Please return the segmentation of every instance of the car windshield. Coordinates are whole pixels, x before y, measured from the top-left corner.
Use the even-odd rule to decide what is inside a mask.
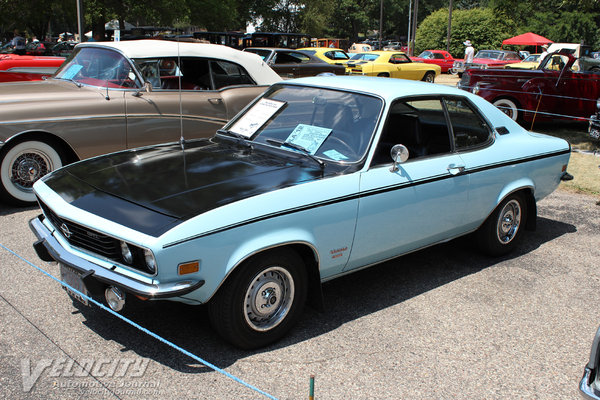
[[[70,56],[56,73],[54,77],[58,79],[62,79],[72,81],[76,83],[94,86],[112,88],[140,88],[141,84],[135,73],[131,64],[125,57],[115,50],[93,47],[82,47],[73,52]]]
[[[527,57],[527,58],[522,61],[526,62],[534,62],[539,60],[540,54],[534,54]]]
[[[298,147],[305,149],[307,154],[326,162],[355,163],[363,158],[373,135],[383,106],[383,101],[379,98],[367,95],[336,90],[288,85],[277,85],[272,88],[246,112],[230,122],[224,129],[238,136],[241,135],[255,142],[267,144],[291,151],[298,151]]]
[[[417,57],[427,59],[433,59],[433,53],[432,53],[428,51],[424,51]]]
[[[263,60],[266,60],[269,56],[271,53],[271,51],[270,50],[260,49],[251,48],[247,48],[243,50],[245,51],[259,55]]]
[[[502,59],[502,53],[494,51],[487,51],[483,50],[485,51],[480,51],[476,54],[475,58],[489,59],[493,59],[498,60]]]
[[[379,56],[378,54],[366,53],[358,53],[349,58],[352,60],[371,61],[372,61],[376,60]]]

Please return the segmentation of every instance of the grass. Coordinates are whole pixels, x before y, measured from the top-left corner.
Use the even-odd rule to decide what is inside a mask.
[[[554,121],[551,123],[539,123],[534,126],[534,131],[560,137],[570,142],[574,151],[572,152],[568,168],[568,172],[575,177],[570,181],[565,181],[560,184],[559,189],[572,192],[589,194],[600,195],[600,152],[596,155],[592,150],[600,150],[600,143],[592,139],[589,135],[587,131],[588,126],[587,122],[560,122]]]

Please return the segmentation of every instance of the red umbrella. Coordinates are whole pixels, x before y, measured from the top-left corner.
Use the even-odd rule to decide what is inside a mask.
[[[523,34],[507,39],[502,42],[502,46],[507,45],[535,45],[537,52],[537,47],[544,44],[553,43],[552,41],[542,36],[529,32],[527,33]]]

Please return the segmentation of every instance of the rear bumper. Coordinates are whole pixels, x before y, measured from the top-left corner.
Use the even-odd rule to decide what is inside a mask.
[[[98,292],[97,287],[115,286],[126,292],[146,298],[169,298],[181,296],[200,288],[205,282],[204,280],[185,280],[169,283],[148,283],[136,280],[112,270],[107,269],[75,255],[65,249],[42,222],[41,215],[29,221],[29,226],[39,240],[33,245],[39,258],[45,261],[56,261],[74,269],[81,274],[88,290],[93,294]]]

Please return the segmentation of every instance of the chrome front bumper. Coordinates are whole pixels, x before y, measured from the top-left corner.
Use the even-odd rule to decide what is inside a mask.
[[[591,382],[592,370],[586,367],[584,373],[583,377],[580,382],[579,387],[580,392],[583,398],[593,400],[600,400],[600,394],[591,386]]]
[[[206,282],[202,280],[184,280],[176,282],[152,284],[138,281],[115,271],[107,269],[74,255],[65,249],[56,239],[40,218],[45,218],[41,215],[29,221],[30,227],[39,240],[33,245],[39,258],[45,261],[56,261],[72,268],[81,273],[84,282],[91,293],[95,292],[93,286],[99,284],[105,286],[115,286],[127,292],[146,298],[168,298],[182,296],[199,288]]]

